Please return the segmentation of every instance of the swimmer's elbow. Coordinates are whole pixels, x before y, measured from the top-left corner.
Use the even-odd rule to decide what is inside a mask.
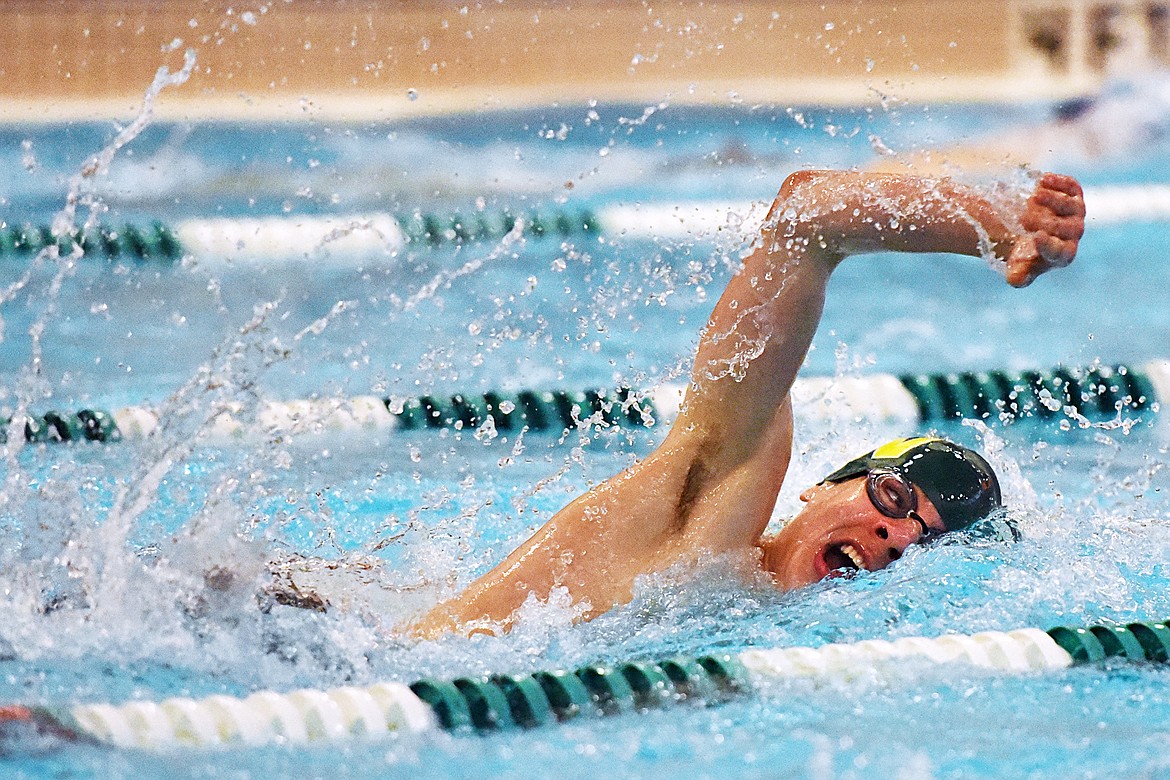
[[[831,196],[841,201],[841,172],[822,170],[801,170],[792,173],[785,179],[765,222],[765,239],[771,239],[769,246],[772,252],[782,248],[790,250],[796,245],[804,256],[814,255],[826,260],[830,270],[843,258],[844,232],[839,222],[839,208],[829,207]]]
[[[798,170],[788,175],[781,186],[777,198],[777,203],[793,199],[806,200],[818,192],[827,172],[819,170]]]
[[[768,215],[768,222],[778,227],[785,236],[796,236],[809,237],[814,233],[819,233],[826,218],[831,218],[834,210],[825,208],[832,193],[840,201],[842,178],[839,172],[824,170],[800,170],[790,174],[784,181]]]

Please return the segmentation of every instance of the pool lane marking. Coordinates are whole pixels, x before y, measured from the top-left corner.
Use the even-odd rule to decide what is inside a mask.
[[[1121,185],[1101,185],[1083,188],[1087,215],[1086,219],[1091,223],[1117,223],[1143,221],[1161,221],[1170,218],[1170,184],[1149,184]]]
[[[866,640],[849,644],[830,644],[815,648],[795,648],[751,650],[740,653],[738,660],[753,676],[757,684],[780,678],[811,677],[831,677],[836,681],[848,681],[861,677],[872,678],[875,673],[894,675],[906,660],[924,660],[936,664],[961,663],[979,668],[1021,673],[1064,668],[1073,665],[1073,658],[1046,633],[1037,629],[1023,629],[1010,632],[983,632],[972,635],[947,635],[932,639],[915,637],[892,640]]]
[[[586,208],[520,212],[414,213],[403,218],[387,214],[294,215],[288,216],[192,218],[178,221],[173,227],[157,221],[150,224],[104,227],[79,234],[55,235],[50,225],[0,225],[0,256],[29,256],[50,245],[67,255],[79,243],[85,254],[143,262],[174,262],[186,257],[195,263],[220,262],[235,264],[311,259],[343,265],[393,257],[409,245],[429,246],[501,239],[516,227],[529,238],[556,237],[563,239],[602,234],[612,238],[683,240],[707,240],[727,236],[737,240],[756,234],[771,202],[746,200],[669,203],[611,203],[593,210]],[[1100,185],[1084,189],[1088,222],[1099,225],[1129,222],[1170,220],[1170,184]]]
[[[432,710],[404,684],[385,682],[363,688],[349,686],[326,690],[303,689],[285,693],[264,690],[243,698],[219,694],[202,699],[175,697],[158,702],[136,701],[120,704],[78,704],[56,713],[49,709],[37,714],[43,719],[54,719],[59,726],[114,747],[150,750],[233,745],[259,746],[280,743],[300,744],[339,741],[355,738],[377,738],[393,733],[420,733],[438,728]]]
[[[597,209],[597,220],[605,236],[612,237],[626,237],[642,239],[685,239],[708,240],[723,235],[739,238],[756,235],[770,207],[770,201],[697,201],[686,203],[672,203],[610,204]]]
[[[757,234],[770,206],[770,201],[738,201],[699,201],[675,203],[612,203],[593,210],[558,209],[550,212],[418,214],[402,219],[386,215],[335,215],[285,217],[194,219],[179,222],[175,232],[183,246],[198,258],[229,258],[239,262],[317,256],[319,251],[340,258],[394,255],[409,244],[434,246],[458,242],[500,239],[520,220],[525,236],[570,238],[593,233],[618,238],[685,240],[712,240],[724,235],[736,239]],[[1096,224],[1170,220],[1170,184],[1094,186],[1084,189],[1088,222]]]
[[[1163,403],[1170,399],[1170,360],[1164,359],[1149,361],[1144,367],[1145,371],[1154,390],[1155,397]]]
[[[1154,360],[1137,370],[1126,366],[1096,366],[1013,373],[998,371],[894,376],[885,373],[862,376],[798,378],[792,390],[798,412],[806,419],[837,420],[865,419],[914,423],[970,418],[1005,422],[1020,418],[1114,418],[1123,413],[1154,409],[1159,400],[1170,397],[1170,360]],[[388,431],[455,430],[480,435],[528,430],[561,432],[587,425],[647,427],[669,423],[677,414],[685,398],[685,385],[666,383],[642,393],[629,389],[576,391],[507,391],[400,399],[369,396],[262,402],[248,415],[240,404],[227,406],[200,434],[205,441],[225,443],[267,436],[287,436],[328,432],[377,433]],[[13,432],[34,443],[81,441],[105,442],[145,438],[160,427],[160,410],[146,406],[128,406],[109,412],[87,408],[74,413],[46,412],[0,427],[0,441]],[[9,418],[0,410],[0,423]]]
[[[767,213],[772,201],[746,201],[698,201],[669,204],[611,204],[597,209],[597,218],[605,234],[650,239],[710,238],[729,231],[738,236],[755,236]],[[1083,189],[1088,222],[1099,225],[1129,222],[1170,220],[1170,184],[1146,184],[1089,186]]]
[[[61,745],[77,740],[146,751],[337,742],[354,739],[374,740],[389,734],[420,734],[437,730],[486,734],[514,728],[534,728],[584,717],[631,713],[688,703],[709,705],[754,692],[775,690],[778,683],[799,678],[830,686],[861,679],[896,680],[929,667],[958,665],[1008,674],[1032,674],[1113,659],[1164,664],[1170,654],[1170,630],[1163,621],[1077,627],[1033,628],[887,640],[874,639],[809,647],[751,649],[737,653],[585,666],[571,671],[540,671],[529,674],[465,677],[450,681],[422,679],[410,685],[393,682],[321,690],[261,691],[242,698],[219,694],[200,699],[176,697],[157,702],[140,700],[122,704],[80,703],[61,708],[0,707],[0,748],[17,751],[22,737],[42,750],[47,737]]]
[[[175,233],[184,249],[198,258],[229,258],[235,262],[264,261],[279,257],[325,259],[331,256],[343,258],[355,257],[392,256],[406,245],[406,237],[398,219],[386,214],[328,216],[192,219],[178,223]]]

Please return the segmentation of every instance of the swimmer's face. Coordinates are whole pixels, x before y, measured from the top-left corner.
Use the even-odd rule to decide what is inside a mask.
[[[867,493],[865,476],[838,483],[823,483],[807,490],[800,496],[806,505],[778,534],[763,541],[764,565],[773,575],[777,585],[784,589],[799,588],[832,576],[840,576],[862,569],[872,571],[884,568],[899,558],[907,547],[925,537],[922,525],[911,517],[891,518],[879,511]],[[936,508],[916,485],[917,513],[932,534],[946,532]]]

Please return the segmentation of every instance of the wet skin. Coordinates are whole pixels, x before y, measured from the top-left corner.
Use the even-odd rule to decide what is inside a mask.
[[[802,587],[852,564],[870,570],[887,566],[923,533],[916,520],[887,518],[869,503],[863,478],[806,491],[806,508],[776,535],[764,537],[792,456],[792,413],[790,391],[817,329],[832,271],[850,255],[888,251],[994,255],[1011,287],[1025,287],[1045,272],[1071,263],[1084,229],[1084,204],[1079,184],[1073,178],[1050,173],[1039,177],[1012,225],[978,192],[952,181],[845,171],[799,171],[785,179],[752,252],[724,290],[703,331],[684,404],[664,440],[649,456],[572,501],[494,568],[456,596],[436,606],[409,629],[418,637],[507,630],[516,609],[528,599],[548,600],[555,589],[566,592],[585,620],[631,600],[637,577],[715,555],[754,553],[781,588]],[[919,493],[920,514],[927,523],[941,529],[935,508]],[[929,289],[929,272],[921,282]]]
[[[899,559],[907,548],[922,539],[925,530],[914,518],[891,518],[881,513],[868,498],[865,477],[858,477],[841,483],[823,483],[808,489],[801,496],[805,507],[776,534],[761,539],[762,564],[780,588],[788,590],[810,585],[827,577],[838,576],[860,569],[876,571]],[[938,512],[918,487],[914,487],[918,502],[917,513],[927,525],[932,536],[946,531]],[[852,557],[843,548],[846,544],[853,551]]]

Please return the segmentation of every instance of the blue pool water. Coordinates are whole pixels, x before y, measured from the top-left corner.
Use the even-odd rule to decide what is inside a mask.
[[[487,569],[571,497],[651,450],[662,429],[476,438],[469,433],[311,436],[218,446],[192,440],[207,410],[221,403],[370,394],[404,397],[505,388],[645,387],[684,375],[700,328],[749,234],[712,241],[591,237],[425,248],[349,266],[292,262],[261,267],[206,262],[166,268],[84,258],[74,268],[3,261],[0,271],[0,406],[34,410],[169,403],[176,413],[158,437],[116,444],[3,448],[0,700],[33,704],[106,701],[508,672],[719,650],[1170,617],[1170,506],[1165,419],[1150,411],[1125,417],[1133,425],[1081,428],[1071,419],[941,428],[947,435],[985,447],[1001,470],[1024,540],[913,549],[891,569],[783,595],[745,573],[741,561],[716,560],[702,572],[668,572],[641,582],[633,603],[582,626],[557,607],[533,605],[509,636],[413,643],[395,636],[394,624]],[[1045,121],[1049,107],[699,108],[568,105],[542,111],[375,124],[150,125],[89,189],[104,221],[384,211],[575,207],[702,200],[770,199],[787,172],[806,166],[869,166],[882,155],[998,138]],[[83,775],[612,776],[908,777],[1169,775],[1170,703],[1165,669],[1116,665],[1006,680],[971,670],[908,672],[904,680],[782,685],[748,700],[482,738],[435,736],[336,746],[148,755],[86,747],[6,758],[4,769],[36,776]],[[1170,225],[1131,223],[1090,228],[1075,266],[1016,292],[978,260],[930,257],[856,258],[838,271],[806,372],[812,375],[1129,363],[1170,356]],[[107,124],[0,127],[0,220],[44,223],[62,207],[71,176],[117,132]],[[1098,156],[1059,147],[1037,164],[1080,175],[1089,185],[1155,181],[1170,159],[1170,112],[1150,112],[1167,86],[1156,80],[1115,90],[1103,104],[1117,123],[1142,109],[1143,134]],[[797,454],[777,516],[844,455],[908,431],[894,424],[829,424],[798,414]],[[325,614],[256,604],[266,560],[299,554],[336,561],[334,608]],[[226,589],[207,587],[210,569],[233,573]]]

